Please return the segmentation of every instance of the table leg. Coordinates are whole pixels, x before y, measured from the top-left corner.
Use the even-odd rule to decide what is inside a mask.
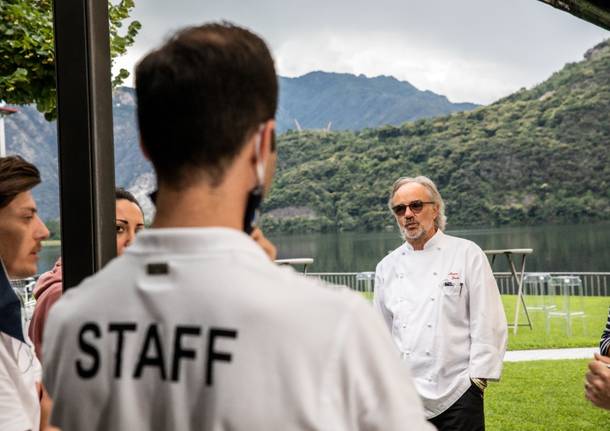
[[[522,303],[528,322],[528,326],[532,329],[532,326],[528,311],[523,297],[522,285],[524,274],[525,263],[526,259],[526,255],[522,256],[521,266],[521,270],[518,276],[512,257],[512,254],[507,253],[506,255],[508,260],[512,275],[514,279],[517,283],[518,289],[518,296],[516,301],[515,310],[515,316],[513,326],[513,332],[516,336],[518,330],[519,320],[519,308]]]
[[[531,321],[527,307],[525,301],[523,293],[523,284],[524,274],[526,259],[527,255],[523,254],[522,256],[521,267],[519,282],[521,291],[521,295],[520,296],[523,307],[527,320],[530,329],[533,329],[533,325]]]

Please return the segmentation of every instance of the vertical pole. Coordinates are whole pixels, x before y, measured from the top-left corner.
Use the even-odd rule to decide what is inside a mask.
[[[104,0],[53,0],[57,90],[59,161],[63,270],[64,288],[73,287],[98,270],[116,254],[114,233],[114,157],[112,127],[111,73],[108,16],[108,2]]]
[[[4,121],[4,117],[1,113],[0,116],[0,157],[2,157],[6,156],[5,132]]]

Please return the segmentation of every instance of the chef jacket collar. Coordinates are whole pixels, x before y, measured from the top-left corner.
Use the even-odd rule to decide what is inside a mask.
[[[435,247],[440,248],[445,235],[439,228],[436,232],[424,245],[423,250],[427,250],[431,249]],[[413,246],[408,242],[406,240],[403,246],[406,250],[410,251],[414,251]]]
[[[244,232],[235,229],[220,227],[209,227],[205,228],[154,228],[146,229],[138,234],[132,246],[126,249],[125,254],[153,254],[192,253],[216,251],[232,251],[252,253],[263,259],[268,259],[262,248]]]

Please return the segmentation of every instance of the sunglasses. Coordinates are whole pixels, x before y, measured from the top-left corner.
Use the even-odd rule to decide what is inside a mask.
[[[391,208],[393,212],[396,216],[404,216],[406,212],[407,206],[413,214],[419,214],[423,209],[425,204],[433,204],[436,202],[424,202],[419,200],[415,200],[408,204],[400,204],[396,205]]]

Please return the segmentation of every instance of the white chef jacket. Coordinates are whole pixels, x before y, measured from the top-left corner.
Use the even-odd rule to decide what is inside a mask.
[[[54,402],[51,423],[64,431],[79,430],[322,430],[335,431],[372,430],[433,429],[424,418],[423,408],[406,367],[402,364],[383,322],[362,297],[346,290],[326,287],[291,270],[274,265],[251,238],[238,230],[219,228],[194,229],[150,229],[139,234],[133,245],[96,275],[85,280],[78,288],[69,290],[51,310],[44,336],[45,385]]]
[[[417,389],[423,400],[427,419],[442,413],[458,400],[471,385],[470,378],[500,379],[507,339],[507,323],[498,289],[486,256],[476,244],[467,240],[450,236],[438,230],[421,251],[415,251],[407,241],[388,255],[377,265],[374,299],[374,305],[382,314],[404,360],[409,366]]]

